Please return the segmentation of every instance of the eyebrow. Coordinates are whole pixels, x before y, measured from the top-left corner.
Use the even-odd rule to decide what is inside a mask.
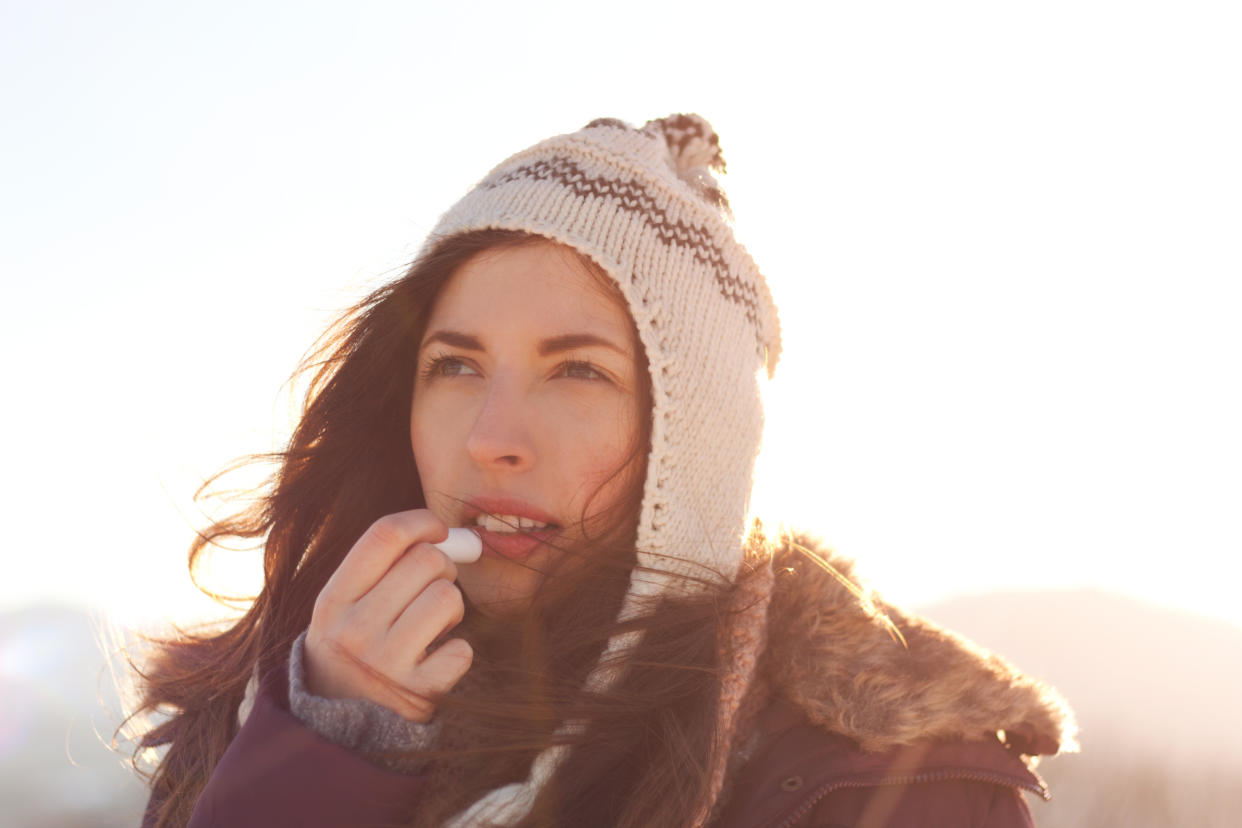
[[[606,338],[590,333],[570,333],[542,339],[536,349],[541,357],[585,347],[604,347],[629,357],[628,351]],[[419,350],[437,342],[466,350],[485,351],[483,344],[476,336],[457,331],[442,329],[429,334],[424,340]]]

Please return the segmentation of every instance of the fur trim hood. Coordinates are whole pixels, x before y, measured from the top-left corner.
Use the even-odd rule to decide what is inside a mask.
[[[975,740],[997,736],[1017,753],[1030,756],[1076,751],[1076,723],[1066,700],[1051,686],[1025,675],[1003,659],[946,630],[885,603],[855,576],[853,562],[832,552],[817,539],[802,533],[783,533],[771,554],[775,577],[769,612],[768,641],[756,678],[772,696],[783,698],[814,724],[853,740],[869,753],[930,740]]]

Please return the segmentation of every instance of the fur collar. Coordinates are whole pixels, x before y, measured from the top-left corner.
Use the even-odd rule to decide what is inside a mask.
[[[853,562],[830,551],[819,540],[805,534],[783,533],[772,554],[775,578],[769,611],[768,640],[757,678],[773,695],[784,699],[816,725],[854,740],[866,751],[878,751],[928,740],[976,740],[998,734],[1017,753],[1032,756],[1075,750],[1076,725],[1070,707],[1054,688],[1022,673],[1001,658],[936,625],[884,603],[855,576]]]

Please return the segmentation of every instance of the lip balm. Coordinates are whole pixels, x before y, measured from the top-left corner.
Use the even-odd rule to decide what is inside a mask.
[[[446,554],[454,563],[473,563],[481,557],[483,547],[481,539],[477,533],[467,528],[456,527],[448,529],[448,538],[444,541],[432,544]]]

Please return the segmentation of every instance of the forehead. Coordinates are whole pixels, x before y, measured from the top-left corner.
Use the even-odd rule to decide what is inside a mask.
[[[456,271],[437,297],[428,325],[428,332],[440,326],[464,329],[488,328],[505,330],[517,327],[588,329],[611,333],[622,342],[632,343],[633,324],[620,293],[604,273],[585,261],[570,248],[547,241],[539,241],[519,246],[489,250],[473,256]]]

